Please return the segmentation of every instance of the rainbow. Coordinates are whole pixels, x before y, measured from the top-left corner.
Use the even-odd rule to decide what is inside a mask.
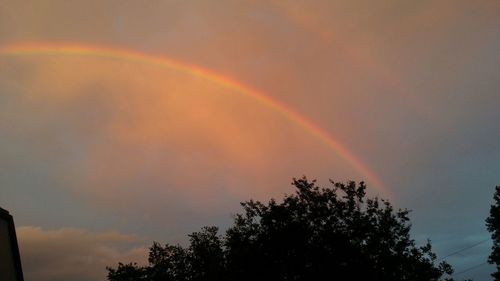
[[[351,152],[327,132],[293,109],[277,100],[235,80],[215,72],[196,65],[178,61],[168,57],[159,55],[152,55],[126,49],[76,44],[55,44],[33,43],[22,43],[0,46],[0,56],[21,56],[52,55],[75,56],[86,57],[84,56],[109,58],[131,62],[145,64],[160,67],[164,67],[202,78],[252,98],[261,104],[270,108],[304,129],[324,143],[350,164],[356,170],[367,177],[368,183],[375,186],[377,190],[387,196],[391,195],[379,177]]]

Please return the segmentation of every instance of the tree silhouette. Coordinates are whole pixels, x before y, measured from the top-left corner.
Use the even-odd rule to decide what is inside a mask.
[[[150,275],[146,273],[146,268],[140,267],[135,263],[131,263],[127,264],[119,263],[117,269],[107,267],[108,273],[108,280],[132,281],[151,280],[155,280],[147,277]]]
[[[496,272],[492,273],[495,281],[500,281],[500,186],[496,186],[494,195],[493,200],[494,198],[494,205],[491,206],[490,211],[490,216],[486,220],[487,229],[491,232],[491,236],[493,241],[492,251],[488,259],[489,263],[496,265]]]
[[[117,269],[108,268],[108,281],[129,281],[127,273],[140,275],[137,280],[265,280],[294,280],[298,281],[325,280],[436,281],[452,273],[451,266],[444,262],[438,264],[429,242],[418,248],[410,235],[411,226],[407,210],[395,210],[387,200],[366,199],[366,187],[364,183],[349,182],[345,184],[332,182],[332,188],[319,188],[314,181],[309,181],[304,177],[292,180],[296,190],[294,194],[285,196],[281,202],[272,199],[266,204],[252,200],[242,203],[244,212],[235,216],[234,223],[223,236],[219,236],[217,227],[207,227],[190,235],[188,247],[154,244],[150,249],[149,265],[144,267],[119,264]]]

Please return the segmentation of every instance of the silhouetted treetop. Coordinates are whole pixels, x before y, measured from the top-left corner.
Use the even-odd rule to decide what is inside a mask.
[[[493,195],[494,203],[490,209],[490,214],[486,221],[488,230],[491,232],[491,236],[493,241],[492,251],[490,255],[488,260],[490,264],[495,264],[496,270],[492,275],[495,281],[500,280],[500,186],[496,186],[494,196]]]
[[[224,235],[218,235],[217,227],[205,227],[200,231],[189,235],[189,246],[185,248],[178,246],[153,244],[150,250],[149,266],[143,267],[134,266],[137,271],[132,274],[142,274],[139,280],[289,280],[304,281],[317,280],[434,281],[452,273],[451,267],[445,262],[438,264],[429,242],[423,246],[417,247],[410,235],[411,226],[407,210],[395,209],[388,201],[375,198],[366,198],[366,185],[361,181],[358,185],[354,182],[343,183],[331,182],[331,188],[319,188],[314,181],[310,181],[304,178],[294,179],[295,193],[286,196],[279,202],[273,199],[266,203],[252,200],[242,203],[243,213],[235,215],[233,224]],[[117,269],[108,268],[108,280],[113,281],[129,280],[123,278],[122,272],[130,272],[130,265],[119,264]]]

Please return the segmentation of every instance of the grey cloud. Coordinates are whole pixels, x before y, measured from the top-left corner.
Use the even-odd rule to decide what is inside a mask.
[[[65,281],[69,280],[84,281],[104,280],[106,273],[105,266],[115,266],[119,262],[137,262],[144,265],[147,261],[147,248],[145,248],[145,240],[133,235],[127,235],[116,232],[93,232],[82,229],[70,228],[64,228],[53,230],[46,230],[39,227],[24,226],[17,228],[17,232],[24,273],[26,280],[49,281]]]

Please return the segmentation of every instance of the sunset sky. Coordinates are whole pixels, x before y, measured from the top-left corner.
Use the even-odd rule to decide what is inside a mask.
[[[105,266],[130,261],[145,263],[150,242],[185,243],[187,234],[205,225],[228,227],[241,202],[251,198],[265,200],[292,192],[291,179],[305,175],[326,187],[329,181],[366,180],[369,195],[390,199],[396,207],[412,209],[413,235],[419,245],[430,239],[439,258],[474,244],[479,245],[447,258],[458,273],[473,266],[482,265],[455,277],[489,281],[493,266],[483,265],[492,246],[485,225],[495,185],[500,185],[500,0],[465,1],[200,1],[34,1],[0,0],[0,206],[14,214],[26,280],[56,281],[69,280],[83,281],[104,280]]]

